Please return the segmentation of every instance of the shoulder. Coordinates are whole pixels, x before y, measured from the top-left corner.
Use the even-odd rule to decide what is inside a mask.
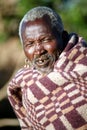
[[[79,37],[79,41],[82,45],[83,47],[87,49],[87,42],[83,37]]]
[[[10,86],[12,84],[13,86],[13,84],[17,86],[18,85],[20,85],[23,81],[24,76],[28,75],[32,73],[32,69],[28,68],[24,68],[26,67],[19,69],[14,75],[11,81],[10,82]]]
[[[25,67],[24,67],[20,69],[16,72],[15,77],[17,77],[15,78],[20,77],[27,73],[31,73],[33,69]]]

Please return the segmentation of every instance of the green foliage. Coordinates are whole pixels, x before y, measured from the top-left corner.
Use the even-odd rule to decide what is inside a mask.
[[[14,9],[11,8],[11,9],[7,7],[8,8],[3,8],[3,7],[4,6],[0,5],[2,9],[1,11],[1,15],[0,16],[2,21],[0,21],[4,24],[3,26],[3,30],[0,31],[0,41],[5,40],[10,37],[14,36],[18,36],[18,26],[21,19],[26,12],[30,9],[37,6],[46,6],[50,7],[60,14],[61,17],[63,21],[65,29],[66,30],[69,32],[75,32],[82,36],[87,40],[87,9],[87,0],[17,0],[16,4],[12,7],[14,7]],[[7,11],[3,9],[8,9]],[[5,7],[6,7],[6,3],[5,2]]]
[[[0,33],[0,44],[2,44],[4,40],[5,41],[6,41],[8,37],[7,38],[7,34],[3,33]]]
[[[67,30],[70,32],[75,32],[79,34],[81,36],[83,36],[87,41],[87,23],[86,25],[87,21],[87,8],[86,10],[87,6],[86,8],[87,2],[86,0],[80,1],[82,0],[78,0],[78,2],[74,3],[75,1],[73,0],[72,2],[68,4],[69,3],[65,4],[67,3],[64,4],[64,2],[60,11],[60,14],[63,20],[66,31]]]
[[[30,9],[37,6],[51,6],[51,4],[52,0],[21,0],[18,2],[17,9],[17,14],[20,16],[22,16]]]

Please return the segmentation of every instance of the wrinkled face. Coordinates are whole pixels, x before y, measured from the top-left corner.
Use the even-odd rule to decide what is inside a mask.
[[[38,19],[37,19],[34,21],[30,21],[26,23],[23,24],[22,29],[23,48],[25,53],[25,54],[29,60],[31,64],[31,66],[32,66],[37,69],[37,70],[43,74],[47,74],[53,70],[54,64],[57,59],[58,59],[59,51],[59,47],[60,37],[58,36],[56,31],[53,31],[53,29],[51,27],[50,19],[45,17],[44,18]]]

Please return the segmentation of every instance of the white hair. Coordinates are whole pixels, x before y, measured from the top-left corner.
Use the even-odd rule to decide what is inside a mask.
[[[22,36],[21,37],[22,24],[28,22],[29,21],[33,21],[38,18],[42,18],[44,15],[48,15],[50,18],[52,27],[56,27],[56,29],[60,32],[62,32],[64,29],[62,21],[59,15],[54,11],[50,8],[48,7],[43,6],[40,6],[36,7],[28,11],[24,16],[21,21],[19,25],[19,36],[22,43],[23,43]]]

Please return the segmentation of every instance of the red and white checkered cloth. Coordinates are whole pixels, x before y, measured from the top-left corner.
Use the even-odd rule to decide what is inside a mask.
[[[84,40],[80,37],[78,43],[75,43],[75,41],[74,36],[72,36],[69,42],[64,50],[61,54],[58,60],[55,64],[53,72],[49,73],[48,75],[43,77],[34,69],[24,68],[17,72],[15,76],[9,84],[8,89],[7,87],[8,98],[16,114],[21,126],[22,130],[87,130],[87,45]]]

